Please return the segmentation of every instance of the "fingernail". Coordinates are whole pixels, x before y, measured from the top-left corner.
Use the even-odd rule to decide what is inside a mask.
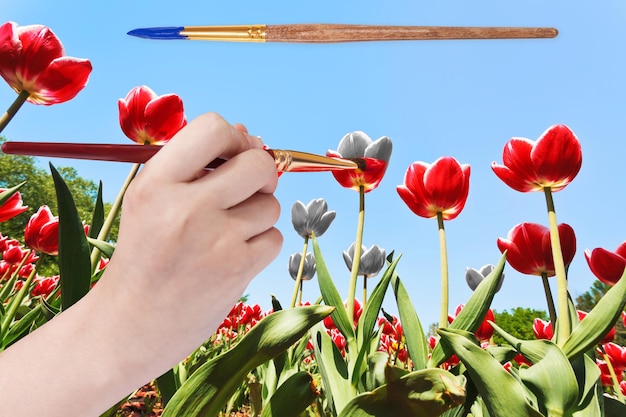
[[[262,140],[260,136],[256,136],[247,134],[246,136],[251,146],[251,147],[255,148],[262,149],[264,145]]]

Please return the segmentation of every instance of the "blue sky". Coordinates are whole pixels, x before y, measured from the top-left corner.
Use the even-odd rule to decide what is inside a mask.
[[[241,122],[273,147],[322,153],[335,148],[344,134],[360,129],[372,137],[389,136],[395,144],[390,166],[381,186],[366,196],[365,245],[375,244],[404,255],[398,268],[424,325],[437,321],[439,300],[439,259],[436,220],[418,218],[402,202],[395,191],[411,161],[432,161],[446,154],[472,166],[469,198],[463,214],[446,224],[451,288],[451,310],[472,295],[464,280],[465,267],[494,263],[501,257],[495,242],[517,223],[530,221],[548,224],[543,194],[522,194],[509,189],[490,170],[491,161],[501,162],[503,144],[514,135],[536,139],[550,124],[565,123],[577,134],[583,146],[583,167],[573,183],[554,197],[559,222],[567,222],[577,231],[578,251],[570,270],[570,289],[574,297],[586,291],[594,281],[583,257],[583,249],[602,246],[613,251],[626,237],[621,208],[625,206],[623,161],[626,150],[622,121],[626,110],[626,87],[623,81],[626,7],[623,1],[438,1],[399,0],[391,2],[360,0],[301,2],[132,1],[84,2],[75,1],[5,0],[0,11],[0,21],[47,24],[61,38],[69,55],[91,59],[94,69],[88,85],[73,101],[50,107],[26,105],[2,134],[11,140],[129,143],[119,128],[117,101],[136,85],[148,85],[159,94],[176,93],[182,97],[189,120],[207,111],[217,111],[232,122]],[[152,41],[128,37],[125,32],[137,27],[192,25],[248,24],[337,23],[469,26],[551,26],[560,30],[558,38],[547,40],[417,41],[317,45],[216,43],[183,41]],[[341,293],[346,294],[349,274],[340,254],[354,241],[358,207],[357,193],[340,187],[328,173],[283,174],[276,194],[284,209],[278,224],[286,239],[281,255],[247,288],[251,300],[269,308],[269,294],[274,294],[287,306],[294,286],[286,268],[289,255],[302,249],[302,242],[291,226],[290,213],[293,202],[323,197],[338,216],[320,242],[326,261]],[[505,283],[492,304],[499,311],[517,306],[546,309],[540,278],[520,275],[507,266]],[[58,166],[73,165],[83,177],[103,181],[105,198],[112,202],[130,167],[126,164],[52,160]],[[16,95],[8,86],[0,87],[0,101],[7,108]],[[305,283],[305,298],[312,301],[319,295],[316,281]],[[393,312],[393,296],[388,294],[387,308]]]

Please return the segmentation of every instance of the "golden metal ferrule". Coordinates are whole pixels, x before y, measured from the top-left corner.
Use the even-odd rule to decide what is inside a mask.
[[[179,35],[186,36],[192,39],[216,41],[254,42],[265,42],[266,34],[266,25],[235,25],[231,26],[191,27],[187,26]]]

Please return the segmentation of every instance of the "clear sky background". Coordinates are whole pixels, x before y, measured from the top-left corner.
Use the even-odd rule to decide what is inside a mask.
[[[345,133],[361,129],[373,138],[388,135],[395,143],[390,165],[380,187],[367,195],[364,245],[376,244],[404,255],[398,268],[424,325],[437,321],[439,308],[439,255],[436,220],[416,217],[399,198],[395,189],[411,161],[432,161],[447,154],[472,167],[470,190],[466,208],[458,218],[446,223],[451,287],[451,310],[472,295],[464,280],[465,267],[497,262],[500,256],[495,242],[519,222],[531,221],[548,225],[544,197],[541,193],[523,194],[508,188],[491,172],[491,161],[501,162],[503,145],[514,135],[535,139],[552,124],[568,124],[582,141],[584,166],[572,184],[555,195],[557,218],[575,228],[579,249],[570,270],[570,288],[574,297],[588,290],[594,280],[584,260],[583,249],[602,246],[613,251],[626,238],[624,178],[626,90],[624,82],[626,3],[619,0],[518,1],[410,0],[384,1],[360,0],[301,2],[275,1],[147,1],[3,0],[0,21],[13,20],[22,25],[38,23],[51,27],[63,42],[69,55],[91,59],[94,68],[88,85],[73,101],[49,107],[26,104],[3,133],[10,140],[130,143],[119,128],[117,101],[136,85],[149,85],[157,94],[176,93],[182,97],[189,120],[207,111],[216,111],[232,122],[241,122],[273,147],[322,153],[335,148]],[[338,23],[471,26],[551,26],[561,31],[557,39],[387,42],[316,45],[219,43],[182,41],[153,41],[126,36],[126,32],[137,27],[195,25],[255,24]],[[340,187],[329,173],[283,174],[276,194],[284,209],[278,224],[286,240],[279,258],[256,278],[247,290],[251,300],[269,309],[271,293],[288,306],[294,285],[286,269],[289,255],[302,250],[302,240],[291,227],[290,213],[293,202],[323,197],[338,217],[319,242],[339,291],[346,296],[349,274],[341,255],[355,239],[359,194]],[[491,306],[499,311],[519,306],[546,309],[541,279],[518,274],[507,266],[505,283]],[[119,163],[82,162],[56,159],[56,166],[75,166],[82,177],[104,181],[105,200],[112,201],[131,166]],[[0,85],[0,106],[8,107],[16,95],[9,87]],[[316,281],[305,283],[305,299],[314,301],[319,293]],[[387,308],[394,311],[392,293],[388,293]]]

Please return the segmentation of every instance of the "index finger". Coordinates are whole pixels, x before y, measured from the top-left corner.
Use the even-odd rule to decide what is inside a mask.
[[[188,182],[196,179],[208,163],[219,157],[228,159],[237,154],[249,149],[262,147],[262,143],[257,138],[251,137],[234,127],[216,113],[206,113],[193,120],[176,134],[146,165],[144,169],[173,181],[180,182]]]

